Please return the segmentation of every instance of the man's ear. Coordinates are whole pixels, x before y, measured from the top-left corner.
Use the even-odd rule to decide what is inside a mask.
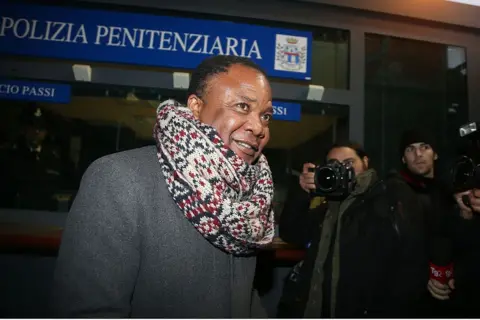
[[[204,105],[203,106],[203,101],[196,95],[195,94],[191,94],[188,98],[187,102],[187,106],[192,112],[195,118],[198,119],[200,118],[200,115]]]
[[[406,157],[402,156],[402,163],[405,164],[406,162],[405,158]]]
[[[438,159],[438,155],[436,152],[434,155],[434,160],[437,160]]]
[[[366,169],[367,168],[368,170],[369,166],[369,158],[366,156],[365,155],[362,159],[363,162]]]

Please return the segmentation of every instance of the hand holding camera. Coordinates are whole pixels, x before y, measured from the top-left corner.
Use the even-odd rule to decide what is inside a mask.
[[[474,189],[462,192],[454,194],[454,196],[456,201],[460,209],[460,212],[463,218],[469,220],[473,218],[474,213],[480,214],[480,189]]]
[[[305,163],[303,166],[302,174],[300,176],[299,182],[302,189],[307,192],[310,193],[311,191],[316,189],[314,178],[315,178],[315,173],[310,170],[316,167],[314,164],[310,163]]]
[[[459,135],[466,143],[463,147],[462,154],[455,163],[453,167],[452,173],[454,193],[454,197],[460,209],[462,217],[468,220],[472,219],[474,213],[480,214],[480,132],[479,123],[473,122],[459,128]]]
[[[305,163],[303,167],[303,171],[300,177],[300,185],[302,189],[316,196],[321,196],[333,198],[340,198],[348,196],[353,191],[355,184],[355,172],[350,162],[344,163],[334,160],[329,160],[326,165],[321,166],[317,166],[311,163]]]

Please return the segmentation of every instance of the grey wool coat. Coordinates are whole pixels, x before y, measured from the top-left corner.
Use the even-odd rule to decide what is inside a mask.
[[[195,318],[245,318],[266,316],[257,296],[252,289],[256,261],[255,257],[242,258],[229,255],[211,245],[186,219],[169,194],[156,153],[155,145],[102,157],[93,163],[84,174],[79,191],[69,214],[63,235],[55,272],[52,296],[52,317],[76,317]]]

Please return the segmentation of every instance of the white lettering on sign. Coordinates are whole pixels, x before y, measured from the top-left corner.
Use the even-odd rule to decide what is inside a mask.
[[[231,37],[211,37],[210,35],[191,33],[181,33],[168,31],[132,28],[132,29],[108,26],[98,25],[95,40],[95,45],[100,45],[125,47],[144,48],[152,50],[175,51],[181,51],[189,53],[217,55],[233,55],[259,59],[263,58],[256,40],[251,41],[243,38],[239,39]]]
[[[34,86],[22,85],[0,84],[0,94],[9,95],[18,95],[25,96],[38,97],[53,98],[55,95],[56,88]]]
[[[19,39],[62,42],[69,43],[88,44],[93,40],[93,44],[111,47],[130,47],[140,49],[144,49],[168,51],[180,51],[195,54],[224,55],[233,55],[263,60],[258,41],[245,38],[225,37],[193,33],[183,33],[161,30],[144,29],[102,25],[96,25],[96,30],[87,30],[84,24],[77,25],[73,23],[56,21],[41,21],[33,19],[16,18],[1,16],[0,37],[12,36]],[[87,34],[91,34],[96,39],[88,39]]]
[[[24,85],[23,87],[22,85],[22,95],[24,96],[45,97],[54,97],[55,93],[55,88],[43,87],[28,86]]]
[[[282,115],[286,116],[287,114],[288,109],[285,107],[277,106],[273,106],[273,114],[276,115]]]
[[[10,33],[15,37],[21,39],[37,40],[61,42],[74,43],[88,43],[84,25],[77,26],[72,23],[48,21],[45,21],[41,23],[37,20],[28,20],[23,18],[14,20],[12,17],[2,17],[0,28],[0,36],[6,36]]]
[[[20,87],[16,85],[4,84],[0,84],[0,94],[15,95],[19,93],[20,91]]]

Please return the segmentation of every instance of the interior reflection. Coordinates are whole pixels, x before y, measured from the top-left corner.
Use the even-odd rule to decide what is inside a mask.
[[[83,174],[93,161],[105,155],[121,151],[153,144],[152,132],[156,109],[160,101],[170,98],[185,101],[185,92],[154,89],[75,84],[72,90],[72,99],[69,104],[37,103],[0,100],[0,159],[1,176],[4,177],[0,184],[0,208],[57,211],[68,212]],[[348,136],[348,107],[303,102],[301,122],[284,121],[274,120],[270,126],[271,139],[265,151],[273,172],[276,189],[274,203],[276,213],[280,212],[288,190],[291,183],[298,184],[297,175],[304,162],[321,162],[326,148],[336,139]]]

